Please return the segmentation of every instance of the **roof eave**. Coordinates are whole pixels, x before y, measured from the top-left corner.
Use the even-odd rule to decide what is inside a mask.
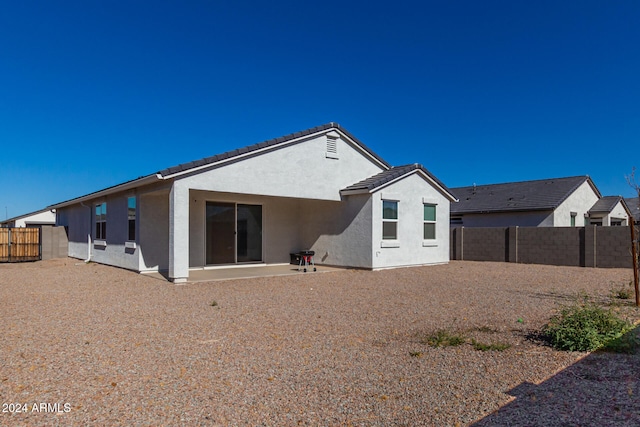
[[[380,185],[373,188],[364,188],[345,190],[340,190],[341,195],[370,194],[377,192],[392,184],[401,180],[414,173],[418,173],[442,194],[452,202],[457,202],[459,201],[451,192],[444,188],[437,182],[433,180],[430,176],[421,169],[414,169],[403,174]]]
[[[151,184],[165,179],[159,174],[152,174],[108,188],[56,204],[48,206],[47,209],[57,209],[99,198],[116,193]]]
[[[16,221],[31,216],[47,212],[49,212],[53,209],[48,207],[43,209],[42,209],[24,214],[14,217],[6,219],[2,221],[0,221],[0,224],[4,224],[10,222]]]
[[[556,208],[550,207],[539,207],[537,208],[529,208],[507,209],[500,209],[494,210],[490,209],[486,210],[475,210],[463,211],[451,210],[451,214],[454,215],[477,214],[482,214],[505,213],[512,213],[529,212],[533,211],[537,212],[546,211],[552,211]]]
[[[367,188],[362,188],[360,189],[348,189],[350,190],[344,189],[340,190],[340,194],[344,196],[352,195],[365,194],[369,194],[373,192],[373,191]]]

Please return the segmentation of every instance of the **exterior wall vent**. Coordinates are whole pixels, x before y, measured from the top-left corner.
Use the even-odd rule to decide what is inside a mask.
[[[335,135],[327,134],[326,139],[326,157],[329,158],[334,159],[338,159],[338,149],[337,145],[338,139],[338,135]]]

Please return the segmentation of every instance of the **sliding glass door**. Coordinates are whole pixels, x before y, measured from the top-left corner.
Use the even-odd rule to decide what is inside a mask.
[[[255,262],[262,261],[262,205],[244,205],[238,204],[237,207],[237,262]]]
[[[206,261],[207,265],[229,264],[262,261],[262,206],[219,202],[206,202]]]

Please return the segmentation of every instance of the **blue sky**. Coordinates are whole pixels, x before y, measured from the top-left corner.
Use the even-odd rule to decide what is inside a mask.
[[[623,176],[640,163],[640,1],[464,1],[324,2],[116,1],[34,1],[4,2],[0,17],[0,218],[12,217],[172,166],[330,122],[339,123],[393,165],[421,162],[449,187],[589,174],[604,195],[634,195]]]

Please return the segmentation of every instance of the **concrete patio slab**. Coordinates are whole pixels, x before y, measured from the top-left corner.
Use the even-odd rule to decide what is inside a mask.
[[[242,266],[243,267],[234,266],[227,268],[218,268],[191,270],[189,272],[189,277],[187,283],[215,281],[263,277],[282,276],[300,274],[314,274],[344,270],[343,268],[323,266],[316,266],[317,271],[314,272],[312,266],[306,273],[298,269],[297,265],[287,264],[280,264],[276,265]],[[156,278],[162,280],[169,280],[166,272],[160,273],[155,272],[151,273],[143,273],[147,276]]]

